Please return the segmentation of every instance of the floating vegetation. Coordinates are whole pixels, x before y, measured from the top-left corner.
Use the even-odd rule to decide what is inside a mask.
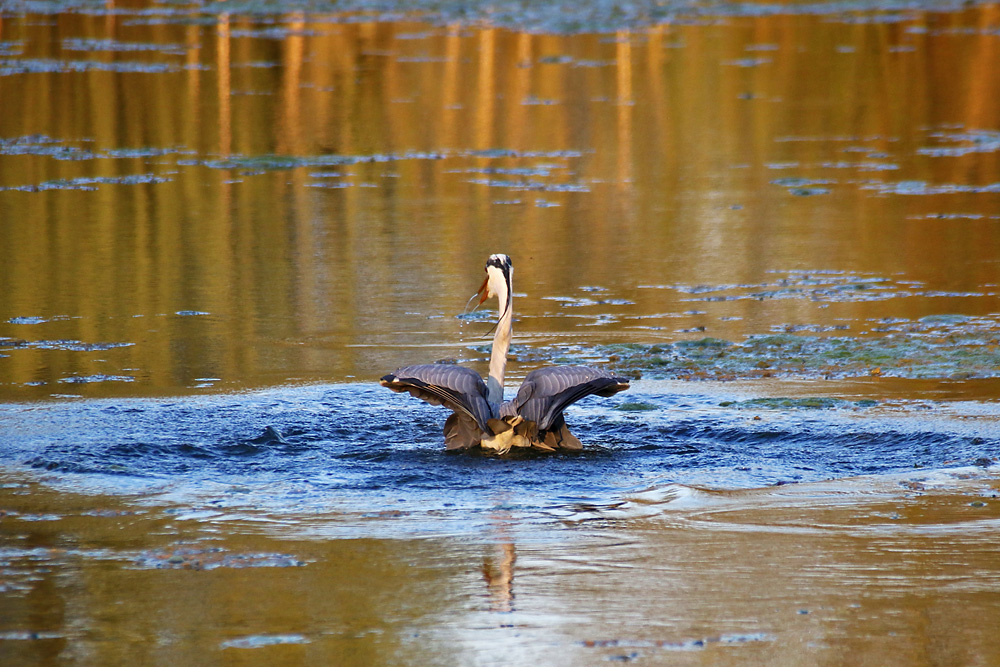
[[[542,33],[608,33],[669,23],[679,24],[714,21],[722,17],[744,16],[757,17],[784,14],[822,15],[841,22],[862,23],[906,22],[915,11],[954,11],[966,6],[961,0],[863,0],[856,2],[825,2],[817,0],[794,3],[741,3],[703,2],[699,0],[669,0],[653,3],[634,0],[589,0],[583,3],[565,0],[541,3],[512,2],[498,3],[487,0],[470,0],[459,3],[443,3],[436,0],[416,0],[409,2],[394,0],[231,0],[198,3],[155,3],[153,7],[109,5],[102,0],[4,0],[0,5],[7,12],[46,14],[70,12],[123,17],[124,25],[155,24],[210,25],[218,22],[218,16],[252,16],[258,19],[295,12],[325,15],[325,21],[354,22],[417,20],[440,25],[485,25]],[[310,29],[275,27],[240,31],[240,36],[280,39],[292,35],[313,34]],[[911,26],[907,32],[923,31],[932,34],[993,34],[990,28],[954,28],[931,30],[923,26]]]
[[[920,289],[921,284],[913,281],[894,281],[885,277],[834,271],[818,271],[806,273],[791,273],[772,282],[735,285],[639,285],[643,289],[673,289],[689,296],[682,300],[711,302],[722,301],[786,299],[803,299],[822,302],[844,302],[877,301],[910,296],[939,296],[934,292]]]
[[[220,648],[238,648],[249,649],[286,644],[299,644],[310,643],[309,639],[302,635],[296,634],[282,634],[280,635],[252,635],[225,641],[221,643]]]
[[[600,348],[616,369],[662,378],[687,379],[730,379],[759,377],[822,378],[890,377],[957,380],[1000,377],[1000,322],[988,319],[969,318],[954,322],[936,320],[896,322],[881,329],[887,335],[850,337],[800,335],[788,333],[750,336],[741,343],[709,338],[650,345],[628,344],[611,345]]]
[[[189,154],[193,151],[176,148],[139,147],[133,148],[117,148],[101,150],[93,150],[81,147],[62,140],[39,134],[8,138],[0,138],[0,156],[20,156],[24,155],[48,157],[61,160],[121,159],[157,157],[174,154]]]
[[[624,402],[617,405],[613,409],[626,412],[637,412],[652,411],[660,409],[658,405],[646,402]]]
[[[45,135],[28,135],[14,138],[0,138],[0,155],[4,156],[15,155],[28,155],[43,156],[61,160],[85,160],[99,157],[96,153],[79,147],[67,144],[61,140],[52,138]]]
[[[24,42],[14,41],[0,41],[0,56],[14,56],[22,53],[24,46]]]
[[[0,76],[9,76],[21,74],[54,73],[75,73],[96,71],[122,73],[158,73],[173,72],[193,69],[208,70],[207,66],[196,63],[177,64],[133,61],[119,61],[63,60],[35,58],[22,58],[18,59],[0,59]]]
[[[726,61],[722,62],[725,65],[735,66],[745,68],[751,68],[771,63],[774,59],[767,57],[750,57],[748,58],[744,58]]]
[[[86,376],[69,376],[60,380],[61,383],[76,384],[87,384],[105,382],[134,382],[136,377],[130,376],[99,374],[95,374]]]
[[[59,179],[48,181],[35,185],[10,186],[0,187],[0,191],[40,192],[51,190],[76,190],[91,191],[98,190],[97,185],[112,184],[126,185],[145,184],[156,184],[173,181],[169,177],[152,174],[135,174],[131,175],[112,177],[82,177],[70,179]]]
[[[764,397],[738,401],[724,401],[720,403],[720,407],[729,407],[740,409],[798,410],[803,409],[811,410],[820,409],[853,409],[874,407],[878,405],[877,401],[869,399],[854,401],[832,397],[814,397],[799,398],[777,397]]]
[[[132,342],[110,342],[88,343],[77,340],[50,340],[28,341],[20,339],[0,337],[0,349],[34,349],[89,352],[94,351],[100,351],[133,346]]]
[[[172,43],[132,42],[123,42],[113,39],[66,38],[62,40],[62,49],[73,51],[108,52],[158,52],[176,55],[184,55],[188,47],[182,44]]]
[[[306,564],[293,556],[285,554],[257,553],[233,553],[219,547],[208,548],[182,548],[162,550],[153,550],[141,553],[134,561],[138,568],[209,570],[221,568],[282,567],[300,567]]]
[[[823,194],[827,194],[830,192],[829,188],[821,187],[816,186],[832,183],[828,180],[823,180],[789,177],[772,180],[770,184],[779,185],[788,188],[789,193],[796,196],[810,196]]]
[[[267,154],[261,155],[235,155],[222,158],[183,160],[178,163],[185,166],[204,166],[215,169],[240,170],[252,173],[263,173],[271,171],[286,170],[303,167],[315,168],[339,167],[367,163],[380,163],[404,160],[436,160],[443,159],[449,156],[442,152],[409,152],[398,154],[345,155],[337,154],[302,156]]]
[[[918,154],[940,157],[956,157],[976,153],[991,153],[1000,151],[1000,132],[988,130],[971,130],[966,132],[950,133],[941,132],[931,134],[932,138],[944,143],[960,144],[956,146],[925,147],[917,150]]]
[[[834,169],[855,169],[859,171],[886,171],[897,170],[901,167],[898,164],[877,162],[859,162],[839,161],[837,162],[824,162],[819,165],[823,168]]]
[[[980,185],[958,184],[947,184],[933,185],[923,181],[902,181],[894,183],[884,183],[872,182],[864,184],[860,187],[865,190],[873,190],[881,194],[912,195],[932,195],[966,193],[974,194],[995,193],[1000,193],[1000,182],[996,183]]]

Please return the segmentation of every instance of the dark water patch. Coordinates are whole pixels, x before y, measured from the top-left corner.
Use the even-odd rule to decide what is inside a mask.
[[[250,635],[225,641],[220,644],[220,648],[226,649],[228,648],[249,649],[288,644],[308,644],[311,640],[304,636],[299,634],[268,634],[266,635]]]
[[[230,34],[233,37],[262,39],[283,40],[289,37],[302,36],[316,36],[324,34],[324,32],[316,30],[297,28],[276,25],[259,28],[232,30]]]
[[[78,401],[71,403],[0,406],[8,431],[0,447],[0,465],[28,467],[80,489],[116,494],[138,494],[146,500],[209,510],[190,519],[210,521],[217,510],[263,512],[273,516],[340,513],[385,517],[385,511],[408,517],[404,530],[461,530],[482,524],[499,505],[529,522],[553,520],[549,510],[569,496],[604,506],[651,477],[685,485],[719,488],[745,488],[965,464],[1000,456],[1000,433],[982,422],[952,422],[932,410],[904,417],[886,417],[879,407],[846,400],[772,399],[664,392],[638,382],[629,401],[642,409],[627,409],[593,398],[571,409],[566,419],[586,447],[583,452],[549,456],[502,458],[444,451],[442,429],[446,411],[367,385],[290,388],[246,395],[199,397],[172,400]]]
[[[174,55],[184,55],[189,48],[196,49],[199,45],[191,45],[164,43],[140,42],[124,42],[114,39],[82,38],[64,38],[61,44],[62,50],[97,52],[159,52]]]
[[[0,7],[9,12],[49,15],[69,12],[101,16],[116,16],[126,25],[211,25],[219,22],[219,17],[250,17],[263,23],[293,12],[303,12],[306,20],[321,15],[323,23],[386,22],[418,20],[438,25],[489,26],[540,33],[581,34],[637,30],[663,24],[681,25],[714,23],[733,17],[764,17],[782,14],[826,16],[830,20],[848,23],[890,23],[910,21],[915,11],[952,12],[967,8],[969,3],[956,0],[877,0],[781,3],[707,3],[696,0],[671,0],[654,4],[632,0],[588,0],[582,3],[565,0],[542,3],[499,3],[481,0],[458,3],[442,3],[435,0],[420,0],[405,3],[395,0],[233,0],[192,5],[163,3],[147,7],[111,5],[93,0],[5,0]],[[249,37],[281,39],[291,35],[314,34],[313,29],[276,27],[244,29]],[[980,28],[911,26],[912,31],[921,30],[930,34],[992,34],[992,28]]]
[[[926,147],[917,149],[918,154],[936,157],[959,157],[975,153],[991,153],[1000,151],[1000,132],[993,130],[971,130],[963,132],[935,132],[929,136],[938,143],[958,145]]]
[[[878,406],[878,402],[870,399],[853,401],[832,397],[808,397],[800,398],[778,397],[748,399],[740,401],[725,401],[719,404],[723,407],[732,407],[738,409],[772,409],[776,410],[805,409],[865,408]]]
[[[613,662],[629,662],[636,659],[652,657],[656,654],[656,650],[667,651],[693,651],[702,650],[715,644],[728,645],[736,645],[757,642],[775,641],[775,637],[764,632],[753,632],[749,633],[736,633],[717,635],[694,639],[662,639],[658,640],[640,639],[590,639],[581,641],[582,646],[593,649],[625,649],[630,651],[626,653],[612,653],[604,659]]]
[[[99,150],[75,145],[90,143],[85,141],[72,142],[40,134],[0,138],[0,156],[21,156],[25,155],[47,157],[60,160],[122,159],[159,157],[174,154],[191,154],[189,150],[178,148],[150,147],[118,148]]]
[[[947,293],[926,289],[921,282],[900,280],[877,275],[868,275],[848,272],[819,270],[809,272],[785,274],[773,281],[749,284],[699,285],[638,285],[645,289],[672,289],[688,296],[683,300],[712,302],[746,300],[799,299],[820,302],[847,302],[880,301],[899,298],[954,296],[954,293]],[[989,296],[988,291],[968,293],[968,296]]]
[[[830,189],[825,187],[817,187],[822,185],[831,184],[830,180],[821,180],[793,177],[775,179],[771,181],[772,184],[781,186],[787,188],[789,193],[795,196],[812,196],[830,193]]]
[[[1000,215],[992,215],[988,216],[984,214],[976,213],[929,213],[923,214],[907,216],[907,219],[914,220],[971,220],[994,219],[1000,219]]]
[[[655,404],[643,402],[624,402],[615,406],[616,411],[617,410],[628,412],[639,412],[660,409]]]
[[[89,150],[68,143],[62,140],[39,134],[7,138],[0,138],[0,155],[8,156],[19,155],[28,155],[43,156],[61,160],[80,160],[95,159],[98,155]]]
[[[585,193],[590,192],[590,188],[584,184],[561,183],[546,183],[541,181],[521,180],[479,179],[469,179],[468,183],[506,189],[513,191],[534,191],[557,192],[581,192]]]
[[[95,191],[100,189],[96,186],[105,184],[120,185],[155,184],[171,182],[173,178],[150,173],[110,177],[81,177],[70,179],[59,179],[48,181],[35,185],[28,185],[0,187],[0,191],[41,192],[56,190],[66,191],[70,190]]]
[[[935,379],[1000,378],[1000,329],[993,320],[976,320],[974,325],[968,322],[951,325],[938,322],[912,322],[874,327],[887,335],[854,337],[802,335],[791,333],[749,336],[744,342],[736,343],[712,338],[651,345],[629,344],[602,346],[599,350],[620,371],[637,371],[650,377],[673,378],[729,379],[755,377],[800,377],[841,378],[875,376],[921,379]]]
[[[55,340],[44,340],[30,341],[12,338],[0,337],[0,349],[30,349],[84,352],[103,351],[134,346],[132,342],[98,342],[90,343],[78,340],[65,339]]]
[[[536,159],[577,158],[581,157],[585,154],[580,151],[567,150],[545,151],[530,151],[501,148],[485,149],[471,150],[464,153],[467,156],[479,158],[523,158]]]
[[[134,560],[134,566],[141,569],[165,569],[212,570],[221,568],[298,567],[306,565],[306,563],[289,554],[255,553],[234,553],[220,547],[178,547],[141,552]]]
[[[826,169],[851,169],[859,171],[888,171],[897,170],[901,167],[898,164],[878,162],[857,162],[840,161],[836,162],[822,162],[819,166]]]
[[[107,149],[98,153],[97,157],[120,159],[140,158],[159,157],[174,154],[190,154],[194,151],[180,148],[162,148],[143,146],[144,147]]]
[[[752,68],[772,63],[774,59],[767,57],[750,57],[724,61],[723,64],[726,65],[747,68]]]
[[[118,61],[64,60],[36,58],[21,58],[17,59],[0,59],[0,76],[10,76],[23,74],[105,72],[122,73],[143,73],[158,74],[188,70],[208,70],[207,66],[196,63],[179,64],[132,61]]]
[[[59,380],[58,382],[70,384],[85,384],[107,382],[135,382],[135,377],[133,376],[98,374],[83,376],[78,375],[68,376]]]
[[[811,188],[791,188],[788,190],[790,195],[805,197],[818,195],[829,194],[830,190],[826,188],[809,187]]]
[[[237,155],[214,159],[181,160],[177,163],[185,166],[200,165],[215,169],[240,170],[250,175],[272,171],[288,170],[302,167],[311,168],[338,167],[369,163],[380,163],[404,160],[439,160],[448,157],[446,153],[430,152],[408,152],[399,154],[343,155],[337,154],[306,156],[279,155],[275,154],[263,155]]]
[[[863,190],[871,190],[883,195],[889,194],[909,196],[953,194],[994,194],[1000,192],[1000,183],[994,183],[981,185],[959,184],[930,184],[924,181],[901,181],[893,183],[872,182],[860,185]]]

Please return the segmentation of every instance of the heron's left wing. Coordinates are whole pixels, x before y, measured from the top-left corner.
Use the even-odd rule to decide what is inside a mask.
[[[493,417],[487,398],[487,388],[480,375],[471,369],[451,364],[424,364],[401,368],[381,378],[380,384],[398,392],[406,391],[417,398],[436,405],[444,405],[454,411],[472,418],[483,432],[491,433],[486,423]]]
[[[602,369],[584,366],[555,366],[538,369],[529,373],[520,387],[516,397],[501,407],[501,416],[521,415],[525,420],[536,422],[539,430],[546,430],[555,423],[566,407],[591,394],[607,397],[629,388],[629,381]]]

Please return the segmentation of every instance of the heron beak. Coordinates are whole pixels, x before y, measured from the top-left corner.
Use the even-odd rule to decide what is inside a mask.
[[[489,277],[487,277],[483,282],[477,293],[479,297],[479,305],[481,305],[487,300],[489,296],[488,283]]]
[[[478,298],[478,301],[472,309],[473,312],[488,299],[488,276],[479,289],[468,301],[465,308],[465,312],[468,313],[470,304]]]

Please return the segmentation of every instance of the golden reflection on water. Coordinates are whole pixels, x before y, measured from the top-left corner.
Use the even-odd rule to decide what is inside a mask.
[[[772,664],[991,665],[1000,660],[1000,644],[992,630],[1000,620],[996,596],[1000,575],[994,536],[997,523],[997,479],[964,470],[940,488],[918,481],[874,480],[716,494],[651,505],[649,493],[626,506],[566,517],[562,526],[527,526],[511,515],[464,536],[405,539],[393,535],[407,519],[386,515],[365,523],[388,538],[329,539],[342,525],[362,519],[337,513],[263,518],[251,512],[143,506],[100,495],[78,496],[9,476],[0,498],[7,512],[0,524],[4,553],[4,616],[0,647],[10,661],[125,663],[265,660],[272,664],[347,662],[369,664],[507,664],[531,657],[541,664],[593,664],[626,656],[673,664]]]
[[[998,4],[947,13],[913,11],[897,22],[803,15],[740,17],[612,34],[563,36],[417,23],[340,23],[323,16],[289,12],[270,23],[231,12],[204,24],[143,23],[128,15],[5,15],[0,24],[0,140],[0,177],[0,338],[0,398],[143,395],[275,385],[300,380],[369,380],[403,363],[472,356],[488,323],[455,321],[490,251],[514,255],[518,346],[741,337],[789,324],[857,325],[871,318],[993,313],[1000,278],[999,161]],[[500,513],[454,535],[447,520],[426,519],[443,533],[415,538],[406,513],[292,512],[191,507],[129,496],[80,495],[62,490],[72,473],[49,480],[5,471],[0,496],[0,662],[119,664],[232,662],[389,664],[594,663],[635,658],[673,664],[999,664],[996,470],[964,472],[936,487],[915,479],[849,481],[714,494],[657,489],[608,508],[579,508],[562,497],[544,522]],[[809,299],[691,302],[668,285],[757,285],[792,271],[826,270],[878,277],[940,295],[818,303]],[[915,383],[868,378],[862,393],[908,399]],[[333,154],[371,159],[275,168],[275,156],[312,158]],[[996,383],[983,380],[959,385],[992,396]],[[828,192],[794,194],[782,177]],[[107,40],[80,51],[73,39]],[[108,182],[140,175],[164,182]]]
[[[138,25],[124,18],[73,14],[5,19],[0,38],[21,46],[14,63],[79,61],[167,66],[166,72],[34,71],[0,76],[0,137],[38,135],[95,153],[148,146],[169,151],[160,156],[60,159],[38,154],[0,154],[0,187],[37,186],[61,179],[155,175],[169,182],[0,192],[0,241],[5,249],[0,334],[17,339],[131,343],[98,353],[21,349],[2,359],[4,397],[145,394],[314,380],[370,379],[399,364],[467,354],[462,345],[479,339],[452,319],[474,287],[483,256],[501,249],[514,255],[524,342],[672,340],[692,325],[730,341],[786,322],[864,321],[868,317],[993,312],[993,299],[960,296],[835,305],[824,312],[806,301],[715,305],[696,315],[673,294],[641,285],[755,283],[776,271],[839,270],[917,282],[929,289],[987,295],[1000,281],[996,192],[901,194],[876,188],[909,182],[970,187],[1000,183],[997,149],[931,156],[923,149],[957,145],[947,136],[1000,127],[1000,82],[993,71],[1000,6],[989,4],[954,13],[920,13],[896,22],[847,22],[819,16],[732,17],[713,25],[670,25],[616,34],[563,36],[405,23],[338,23],[296,12],[264,25],[242,15],[219,15],[213,25]],[[606,323],[586,327],[544,297],[575,296],[584,285],[604,287],[609,298],[631,302]],[[377,161],[326,167],[216,169],[201,163],[228,157],[330,155],[371,156]],[[160,50],[69,50],[71,37],[163,46]],[[771,181],[789,176],[816,183],[830,193],[798,197]],[[136,378],[64,387],[59,380],[101,374]],[[665,325],[659,334],[634,329],[637,316]],[[10,324],[25,316],[51,320],[41,324]],[[479,152],[498,148],[515,152],[505,158]]]

